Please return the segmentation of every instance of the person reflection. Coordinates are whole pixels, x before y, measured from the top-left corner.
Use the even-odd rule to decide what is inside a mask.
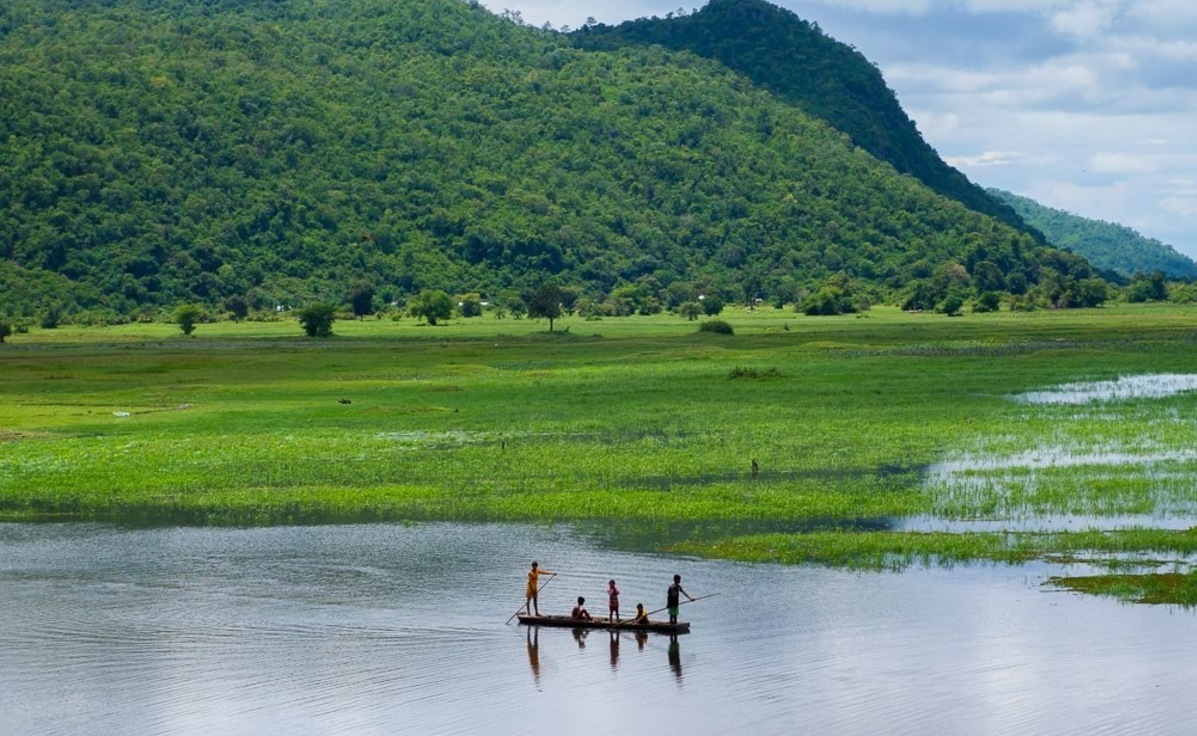
[[[620,633],[616,631],[609,632],[610,639],[609,643],[610,659],[610,664],[612,671],[616,670],[618,666],[619,651],[620,643]]]
[[[671,634],[668,649],[668,658],[669,664],[678,682],[681,683],[682,679],[682,670],[680,654],[680,645],[676,634]]]
[[[585,640],[588,633],[588,630],[581,628],[573,628],[573,636],[579,647],[579,649],[585,649]]]
[[[527,626],[527,649],[530,667],[534,679],[534,683],[539,684],[539,677],[540,671],[538,645],[539,626]]]
[[[643,652],[649,637],[648,633],[645,631],[636,631],[635,637],[639,651]]]

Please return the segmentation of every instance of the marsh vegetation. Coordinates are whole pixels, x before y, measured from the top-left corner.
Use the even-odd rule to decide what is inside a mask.
[[[703,535],[661,541],[685,552],[733,558],[876,568],[1042,559],[1102,566],[1124,573],[1189,573],[1195,539],[1184,523],[1197,512],[1196,453],[1193,310],[1172,305],[1123,306],[1087,313],[970,314],[956,319],[877,308],[867,315],[800,319],[775,309],[725,311],[734,335],[700,333],[685,319],[660,315],[595,321],[563,316],[551,335],[543,321],[472,319],[432,327],[411,322],[345,321],[328,340],[305,340],[293,323],[214,323],[184,340],[175,324],[35,330],[4,346],[0,370],[0,515],[9,520],[63,518],[246,525],[374,520],[458,520],[707,522]],[[937,530],[901,528],[907,518],[941,520]],[[1046,392],[1079,397],[1091,388],[1094,399],[1037,401]],[[768,533],[739,532],[744,522],[768,523]]]

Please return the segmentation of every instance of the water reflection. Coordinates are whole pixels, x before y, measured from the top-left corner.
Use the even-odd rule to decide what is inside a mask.
[[[683,677],[680,650],[679,636],[671,634],[668,649],[668,659],[670,668],[673,672],[678,683],[681,684]]]
[[[526,644],[529,663],[534,682],[539,685],[540,679],[539,640],[539,627],[530,626],[525,628],[527,629],[527,640]]]
[[[161,733],[183,734],[420,733],[622,734],[666,729],[689,733],[837,733],[1186,732],[1191,724],[1189,683],[1197,676],[1197,614],[1184,610],[1123,606],[1113,601],[1042,591],[1040,582],[1066,568],[1046,564],[873,574],[801,567],[751,566],[605,548],[571,527],[436,524],[250,529],[115,529],[98,525],[0,525],[0,731],[6,734]],[[679,571],[694,590],[724,593],[686,609],[693,628],[681,651],[681,638],[637,632],[607,633],[607,646],[579,646],[571,630],[503,625],[522,598],[524,574],[534,554],[559,572],[563,581],[542,591],[547,607],[565,610],[579,592],[601,596],[614,572],[628,600],[657,600],[662,582]]]

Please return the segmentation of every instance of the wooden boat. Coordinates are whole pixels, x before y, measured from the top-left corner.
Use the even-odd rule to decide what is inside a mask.
[[[534,626],[564,627],[573,628],[601,629],[619,631],[646,631],[663,633],[680,634],[689,633],[690,623],[681,621],[675,624],[671,624],[666,621],[651,621],[647,623],[632,623],[630,618],[610,623],[606,618],[574,619],[567,615],[534,615],[518,614],[519,624]]]

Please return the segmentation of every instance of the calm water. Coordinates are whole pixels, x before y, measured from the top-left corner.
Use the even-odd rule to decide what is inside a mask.
[[[387,525],[230,530],[191,528],[136,530],[79,525],[0,525],[0,733],[531,734],[736,733],[1193,733],[1197,711],[1191,691],[1197,676],[1197,616],[1184,610],[1126,605],[1043,589],[1040,580],[1055,569],[987,567],[880,574],[733,564],[630,553],[603,546],[584,530],[504,525]],[[668,578],[679,571],[691,595],[721,594],[682,609],[694,632],[676,639],[593,632],[581,639],[561,628],[535,631],[504,623],[521,602],[524,572],[532,557],[562,573],[542,593],[542,610],[566,611],[577,594],[601,611],[607,578],[619,579],[625,609],[662,606]]]

